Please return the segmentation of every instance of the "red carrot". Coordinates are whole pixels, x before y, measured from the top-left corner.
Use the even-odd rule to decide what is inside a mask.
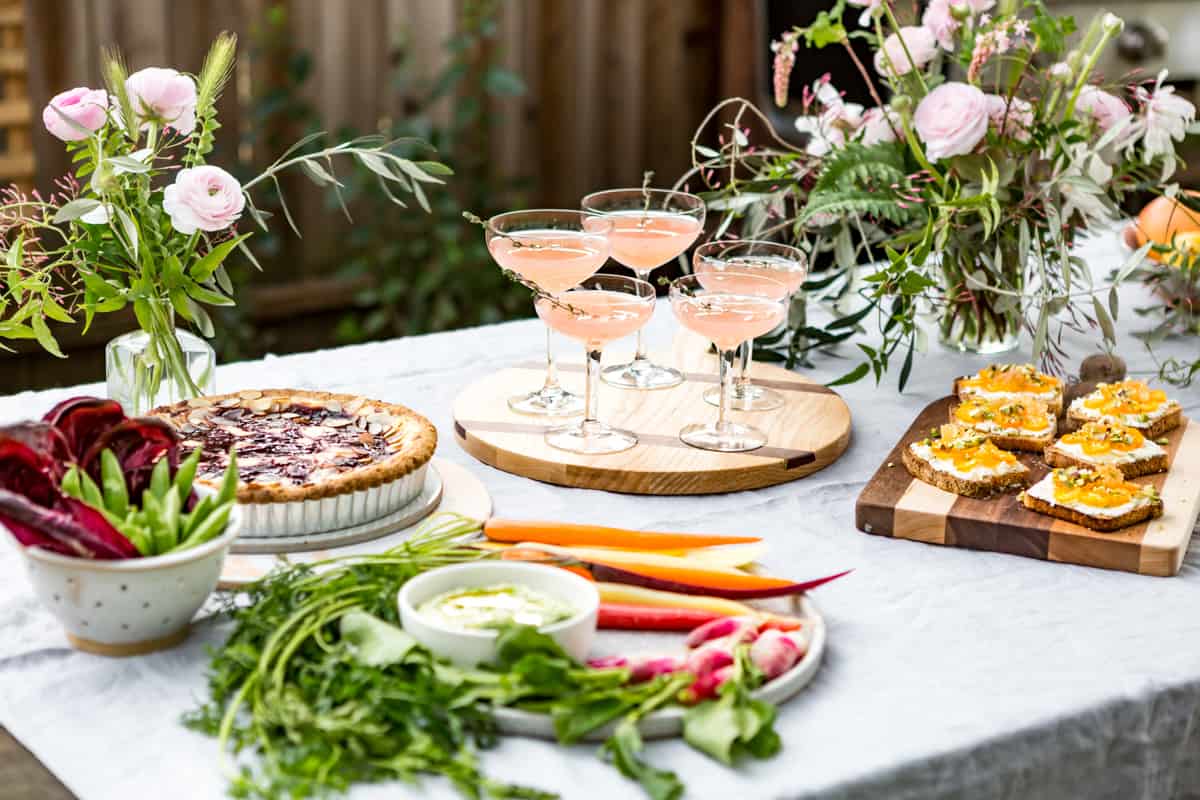
[[[601,603],[598,616],[598,627],[602,629],[687,631],[721,616],[712,612],[699,610],[609,603]]]

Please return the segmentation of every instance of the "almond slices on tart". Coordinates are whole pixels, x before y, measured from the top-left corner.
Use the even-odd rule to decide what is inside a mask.
[[[1176,401],[1169,399],[1163,391],[1150,388],[1145,382],[1138,380],[1127,380],[1115,383],[1100,383],[1094,391],[1073,401],[1068,409],[1068,422],[1077,426],[1092,421],[1103,421],[1119,423],[1137,429],[1142,435],[1153,439],[1178,427],[1182,419],[1182,409]]]
[[[968,397],[961,403],[951,408],[949,421],[988,436],[997,447],[1007,450],[1016,450],[1042,453],[1053,441],[1058,421],[1048,410],[1044,402],[1034,399],[1019,399],[987,398],[977,395]]]
[[[953,424],[946,424],[933,431],[930,437],[913,443],[904,449],[902,456],[905,467],[916,478],[946,491],[969,497],[984,497],[1026,484],[1030,470],[1011,453],[1000,449],[983,434],[969,428]]]
[[[1013,401],[1038,400],[1045,404],[1050,413],[1056,417],[1061,415],[1063,407],[1063,385],[1060,379],[1038,371],[1033,364],[995,364],[984,368],[974,375],[958,378],[954,384],[954,393],[961,400],[975,397]]]
[[[1021,494],[1021,501],[1024,506],[1037,512],[1072,522],[1096,531],[1113,531],[1162,515],[1163,503],[1154,486],[1128,482],[1115,466],[1107,465],[1093,468],[1069,467],[1055,469],[1044,478]]]
[[[347,528],[381,518],[407,505],[422,492],[427,467],[437,444],[437,431],[427,419],[405,407],[353,395],[303,390],[275,389],[202,397],[159,408],[152,413],[172,423],[183,437],[182,451],[203,448],[196,481],[212,487],[230,461],[230,450],[236,448],[240,484],[237,495],[244,512],[243,536],[290,536]]]
[[[1091,421],[1076,431],[1065,435],[1045,450],[1044,459],[1049,466],[1056,467],[1080,466],[1085,467],[1114,466],[1126,479],[1166,471],[1168,467],[1168,455],[1166,450],[1134,428],[1111,421]]]

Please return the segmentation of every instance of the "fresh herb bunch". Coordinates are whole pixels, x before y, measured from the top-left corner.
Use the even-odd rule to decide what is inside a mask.
[[[98,511],[145,556],[161,555],[197,546],[214,538],[224,531],[236,503],[238,476],[235,451],[230,450],[230,460],[217,494],[206,494],[190,508],[194,479],[202,452],[198,447],[178,468],[172,477],[169,457],[161,457],[152,470],[149,484],[142,493],[139,506],[132,496],[123,470],[113,451],[106,448],[100,455],[101,485],[97,484],[88,473],[72,465],[63,477],[61,485],[64,494],[79,500]]]
[[[473,748],[489,748],[498,741],[493,708],[509,706],[551,715],[559,741],[570,744],[612,721],[618,725],[601,750],[623,774],[639,782],[653,800],[676,800],[685,788],[675,773],[653,767],[642,758],[637,722],[653,710],[675,702],[694,677],[681,671],[630,686],[628,669],[590,669],[571,660],[552,639],[530,627],[512,625],[498,632],[496,664],[467,670],[437,660],[399,627],[395,596],[404,582],[427,569],[487,557],[467,542],[482,529],[478,522],[454,514],[441,514],[427,522],[408,541],[382,554],[350,557],[278,571],[248,588],[248,605],[231,599],[228,611],[237,625],[224,646],[213,654],[209,677],[210,701],[184,720],[190,727],[219,738],[222,749],[259,754],[259,767],[243,766],[233,779],[233,795],[246,798],[307,797],[348,790],[353,783],[416,778],[420,773],[446,776],[466,797],[551,798],[545,791],[495,782],[481,772]],[[727,764],[744,754],[767,758],[779,750],[772,707],[749,695],[763,681],[742,645],[737,653],[735,675],[721,687],[719,698],[690,708],[685,717],[685,740]]]

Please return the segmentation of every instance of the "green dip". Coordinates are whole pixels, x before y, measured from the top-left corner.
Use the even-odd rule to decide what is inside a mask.
[[[453,590],[434,597],[417,607],[418,613],[429,621],[454,630],[465,631],[495,629],[511,623],[541,627],[568,619],[576,613],[575,609],[551,596],[524,586],[511,584],[497,584],[488,586]]]

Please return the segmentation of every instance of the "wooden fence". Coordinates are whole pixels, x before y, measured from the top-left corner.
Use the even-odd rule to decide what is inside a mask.
[[[751,93],[762,49],[754,38],[761,11],[759,0],[501,0],[496,37],[492,42],[503,65],[523,78],[526,94],[494,101],[487,156],[495,175],[523,177],[531,187],[528,203],[573,207],[584,193],[598,188],[639,183],[644,169],[655,169],[660,184],[670,182],[688,166],[688,143],[696,124],[722,95]],[[75,85],[100,86],[98,51],[102,45],[119,45],[131,69],[157,64],[198,71],[206,47],[221,29],[239,33],[243,55],[260,48],[270,19],[284,19],[284,50],[272,58],[244,57],[222,103],[217,158],[266,163],[273,153],[256,152],[247,128],[260,123],[248,112],[251,100],[280,78],[280,60],[302,52],[312,57],[311,76],[298,91],[330,131],[343,125],[366,133],[405,113],[413,99],[406,86],[418,91],[439,72],[447,55],[443,44],[455,31],[468,0],[24,0],[29,96],[35,114],[54,93]],[[31,123],[39,184],[44,187],[67,167],[59,142],[44,134],[38,121]],[[325,268],[329,253],[320,240],[333,241],[346,233],[342,223],[329,222],[304,244],[301,268],[288,274],[311,275]],[[317,194],[300,185],[305,218],[327,213]],[[396,88],[392,68],[398,52],[405,52],[408,69],[403,88]],[[433,115],[445,119],[454,100],[448,97]]]

